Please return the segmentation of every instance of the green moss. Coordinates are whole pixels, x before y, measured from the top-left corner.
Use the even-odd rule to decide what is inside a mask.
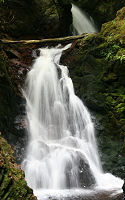
[[[112,96],[108,96],[106,97],[106,101],[108,104],[115,105],[116,104],[116,100],[115,99],[114,100]]]
[[[3,139],[0,135],[0,175],[1,173],[0,180],[0,198],[3,200],[9,199],[12,200],[18,200],[16,199],[22,200],[26,200],[30,199],[34,200],[36,199],[33,195],[33,193],[31,189],[29,188],[28,187],[24,179],[24,175],[23,171],[20,170],[18,165],[16,164],[12,149],[11,148],[8,144],[5,139]]]
[[[124,43],[125,35],[125,27],[124,18],[124,14],[122,14],[122,18],[120,14],[125,12],[125,7],[121,9],[122,10],[117,13],[117,17],[112,21],[109,22],[102,25],[100,36],[102,37],[106,37],[105,40],[106,38],[107,42],[114,42],[119,40],[119,42],[123,44]]]
[[[117,105],[116,108],[116,112],[121,115],[121,114],[125,113],[125,103],[121,103]]]

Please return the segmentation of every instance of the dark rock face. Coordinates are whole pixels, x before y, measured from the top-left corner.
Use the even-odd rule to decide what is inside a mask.
[[[100,33],[91,35],[85,40],[79,40],[75,46],[75,48],[69,54],[62,58],[64,64],[69,65],[70,74],[73,80],[75,87],[77,95],[82,98],[85,103],[90,110],[96,117],[95,126],[97,133],[101,157],[103,164],[104,169],[111,172],[116,175],[124,178],[125,168],[125,142],[125,124],[124,126],[125,118],[125,77],[125,54],[124,50],[125,44],[125,39],[124,34],[125,26],[124,22],[125,18],[125,8],[118,11],[117,16],[114,20],[103,25]]]
[[[66,35],[69,33],[69,27],[72,22],[71,11],[71,4],[53,0],[54,1],[48,0],[27,0],[29,1],[21,0],[23,1],[15,0],[8,0],[3,3],[0,3],[0,29],[4,36],[8,35],[15,38],[22,38],[26,37],[26,38],[55,37]]]
[[[60,31],[64,37],[66,34],[66,36],[70,34],[70,25],[72,24],[72,20],[71,7],[72,7],[70,3],[68,2],[70,1],[60,0],[53,0],[54,3],[56,7],[58,14],[60,23],[59,27]]]
[[[24,154],[19,152],[24,151],[24,147],[26,143],[26,139],[25,128],[25,118],[23,117],[24,113],[24,107],[22,104],[23,100],[22,102],[21,93],[20,95],[18,94],[19,90],[19,86],[20,79],[19,74],[16,74],[16,70],[17,72],[19,71],[18,66],[19,65],[15,64],[15,69],[13,69],[12,61],[14,61],[17,59],[14,53],[15,52],[14,50],[13,55],[10,49],[6,47],[4,51],[4,47],[0,52],[0,131],[10,144],[14,147],[15,153],[16,153],[18,162],[22,161],[19,155],[24,155]],[[20,119],[17,120],[17,116],[19,118],[20,115]],[[17,85],[17,81],[18,83],[18,88]]]
[[[8,65],[4,51],[0,51],[0,129],[1,131],[5,130],[3,131],[7,132],[9,128],[10,130],[11,123],[13,119],[14,115],[15,107],[13,106],[15,102],[15,97],[13,89],[13,86],[10,78],[8,72]]]
[[[95,182],[94,176],[93,176],[89,166],[85,161],[86,160],[80,159],[79,166],[79,177],[80,187],[83,188],[89,188],[93,186],[94,186]]]
[[[78,0],[73,2],[75,3],[84,10],[88,12],[90,16],[92,16],[95,20],[97,22],[101,25],[101,24],[109,21],[115,18],[115,16],[116,12],[124,6],[125,6],[125,2],[122,0],[116,1],[118,0],[109,0],[111,1],[105,0],[92,0],[94,1],[88,0]]]

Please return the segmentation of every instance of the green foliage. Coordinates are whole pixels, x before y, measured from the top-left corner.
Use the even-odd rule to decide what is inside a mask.
[[[125,50],[122,48],[121,48],[119,44],[115,43],[112,45],[112,43],[110,44],[109,42],[109,46],[107,43],[107,48],[102,50],[101,50],[100,54],[102,54],[100,55],[106,59],[104,60],[111,61],[115,61],[119,60],[122,65],[123,61],[125,61]]]
[[[116,106],[117,112],[118,113],[120,114],[124,112],[125,110],[125,103],[121,103]]]
[[[103,49],[102,53],[101,51],[102,56],[104,56],[106,60],[113,60],[115,55],[116,55],[117,51],[119,50],[120,46],[116,44],[112,45],[110,45],[107,49]]]
[[[119,59],[121,64],[124,60],[125,62],[125,49],[121,48],[121,50],[120,48],[116,55],[116,58],[118,61]]]
[[[121,94],[121,91],[120,93],[118,92],[114,93],[105,93],[106,100],[106,104],[109,105],[107,106],[111,108],[114,113],[115,111],[117,115],[118,113],[118,117],[123,118],[124,118],[125,110],[125,94]]]

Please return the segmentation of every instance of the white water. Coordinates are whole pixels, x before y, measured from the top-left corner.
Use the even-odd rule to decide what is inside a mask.
[[[85,33],[91,33],[98,32],[98,30],[92,18],[87,16],[87,14],[82,10],[76,6],[77,5],[72,4],[72,8],[71,12],[72,10],[73,22],[73,26],[79,35]]]
[[[80,177],[84,168],[79,169],[81,160],[88,164],[88,170],[90,167],[90,174],[94,177],[95,181],[93,188],[110,189],[117,189],[122,187],[123,183],[121,179],[117,178],[110,174],[104,174],[101,165],[98,153],[93,123],[90,114],[85,106],[79,98],[75,94],[72,81],[68,74],[68,70],[67,67],[59,64],[62,51],[70,47],[68,44],[66,47],[62,48],[58,47],[49,49],[48,48],[40,49],[40,56],[35,61],[31,70],[28,74],[26,81],[26,87],[24,94],[27,104],[27,117],[28,123],[29,143],[27,149],[27,155],[22,165],[28,185],[32,187],[39,200],[43,193],[49,194],[49,191],[55,191],[55,195],[61,189],[63,194],[68,190],[70,194],[73,194],[74,188],[78,189],[82,188],[80,181]],[[89,177],[82,177],[86,179]]]

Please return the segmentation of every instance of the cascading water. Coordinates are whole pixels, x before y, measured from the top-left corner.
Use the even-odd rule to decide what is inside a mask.
[[[100,163],[94,130],[94,126],[89,113],[87,109],[79,98],[75,94],[73,84],[71,79],[68,75],[68,71],[67,67],[59,64],[62,51],[70,47],[68,44],[66,47],[62,48],[59,46],[55,48],[48,48],[40,49],[40,56],[35,61],[31,70],[28,74],[26,81],[26,89],[24,90],[24,94],[27,104],[27,117],[28,123],[29,143],[27,149],[27,154],[25,159],[22,164],[22,168],[24,169],[27,183],[32,188],[39,199],[43,199],[43,191],[47,190],[47,193],[54,191],[63,191],[63,195],[68,188],[71,193],[74,189],[85,188],[121,188],[123,183],[121,179],[117,178],[110,174],[104,174]],[[39,198],[38,191],[42,192]]]
[[[86,13],[75,5],[73,3],[72,6],[72,10],[71,8],[73,20],[73,26],[75,30],[75,32],[74,30],[75,34],[80,34],[78,35],[85,33],[91,33],[98,32],[98,30],[95,24],[93,19],[90,17],[88,17]]]

